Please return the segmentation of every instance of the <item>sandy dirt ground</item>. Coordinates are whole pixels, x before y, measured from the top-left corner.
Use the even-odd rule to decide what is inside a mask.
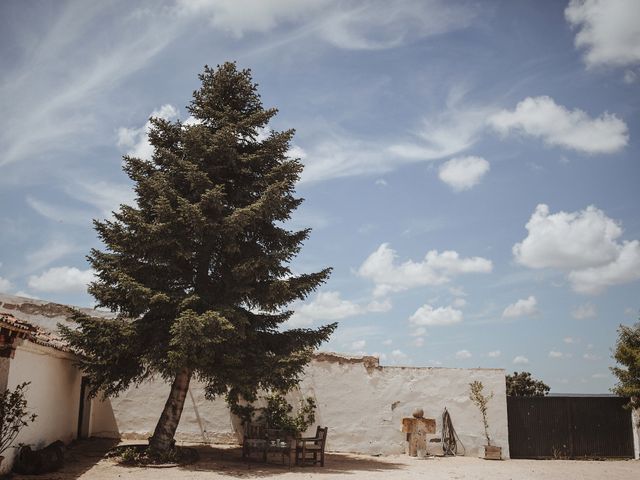
[[[351,454],[327,454],[325,467],[290,467],[281,464],[281,458],[271,457],[266,464],[255,460],[247,462],[241,459],[240,449],[221,446],[194,445],[199,454],[199,461],[190,465],[166,468],[134,468],[119,465],[103,456],[115,443],[103,440],[81,441],[67,451],[67,461],[63,471],[37,476],[14,475],[15,480],[47,479],[52,480],[94,480],[129,479],[138,480],[175,479],[185,480],[196,479],[209,480],[242,478],[253,479],[294,480],[343,478],[353,480],[384,479],[394,480],[426,478],[430,480],[530,480],[535,479],[582,480],[625,480],[640,479],[640,460],[617,461],[520,460],[490,461],[468,457],[418,459],[405,456],[375,457]]]

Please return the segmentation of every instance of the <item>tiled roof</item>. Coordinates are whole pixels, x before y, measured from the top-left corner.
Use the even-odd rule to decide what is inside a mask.
[[[29,323],[23,320],[18,319],[10,314],[0,312],[0,328],[4,328],[16,333],[20,337],[37,344],[44,346],[53,348],[62,351],[69,352],[69,348],[59,335],[55,333]]]

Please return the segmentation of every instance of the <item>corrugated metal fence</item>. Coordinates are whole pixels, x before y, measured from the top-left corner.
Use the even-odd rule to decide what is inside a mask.
[[[606,457],[633,458],[634,452],[631,411],[622,407],[629,399],[615,397],[507,397],[508,412],[509,444],[511,458],[561,458]]]

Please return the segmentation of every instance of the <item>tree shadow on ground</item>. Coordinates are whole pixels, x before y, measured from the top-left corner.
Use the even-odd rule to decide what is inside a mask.
[[[56,472],[52,472],[39,475],[28,475],[12,474],[11,478],[14,480],[31,480],[38,479],[59,480],[70,480],[78,478],[95,466],[101,460],[105,457],[106,453],[119,443],[119,439],[101,439],[85,439],[73,442],[65,449],[65,462],[63,468]]]
[[[289,465],[286,459],[283,464],[281,455],[270,455],[266,463],[257,458],[242,459],[241,448],[228,448],[217,446],[202,445],[194,447],[198,452],[200,457],[196,463],[180,466],[180,470],[197,471],[201,472],[210,471],[234,477],[261,477],[276,476],[291,471],[318,474],[334,474],[352,472],[379,472],[403,468],[407,465],[377,459],[373,457],[369,457],[344,454],[326,454],[324,467],[307,465],[303,466]]]
[[[404,468],[406,465],[359,455],[339,454],[327,453],[324,467],[309,465],[305,466],[289,465],[286,459],[283,464],[281,455],[270,455],[266,463],[257,458],[243,459],[241,447],[218,445],[187,445],[198,452],[199,457],[196,463],[157,469],[158,478],[169,478],[187,476],[191,473],[196,474],[209,472],[234,478],[262,478],[281,475],[292,472],[318,475],[363,472],[380,472]],[[73,442],[65,452],[65,465],[60,471],[38,476],[13,474],[12,480],[23,480],[45,479],[52,480],[75,480],[88,473],[88,478],[92,478],[90,470],[105,458],[107,453],[121,442],[111,439],[90,439]],[[105,475],[104,467],[112,472],[114,478],[125,478],[137,470],[136,466],[113,464],[102,466],[100,474]],[[155,467],[138,467],[142,469],[152,469]],[[110,479],[112,474],[107,474]]]

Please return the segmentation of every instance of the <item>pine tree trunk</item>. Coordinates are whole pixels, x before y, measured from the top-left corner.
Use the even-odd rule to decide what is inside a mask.
[[[174,438],[181,416],[187,394],[192,371],[184,367],[176,376],[172,384],[170,393],[162,413],[155,428],[154,434],[149,440],[149,445],[151,450],[158,453],[164,453],[169,451],[174,445]]]

